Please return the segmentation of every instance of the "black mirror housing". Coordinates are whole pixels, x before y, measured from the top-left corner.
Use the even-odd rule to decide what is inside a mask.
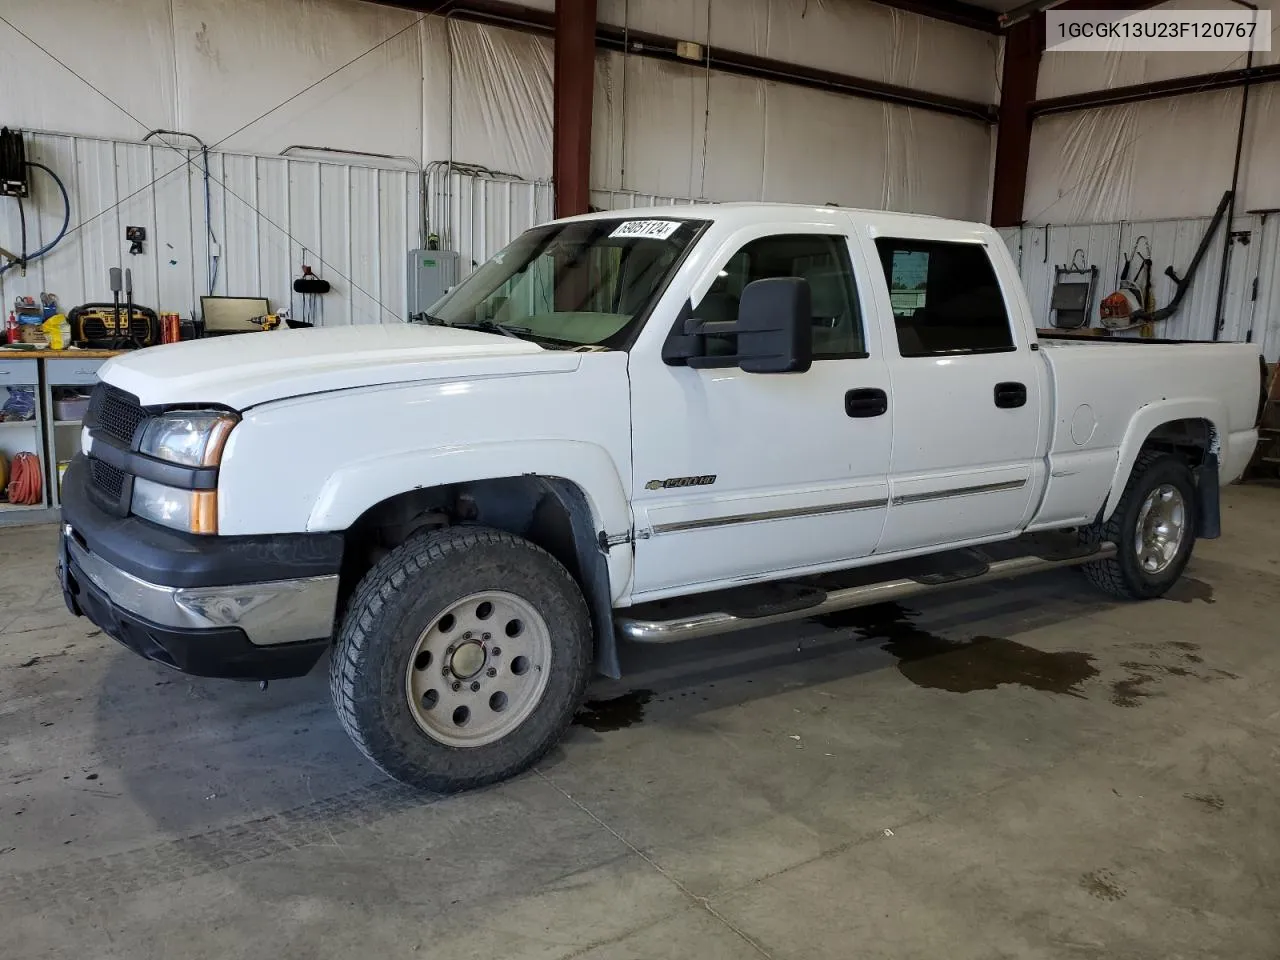
[[[738,365],[744,372],[765,373],[806,372],[812,365],[812,339],[811,294],[809,283],[801,278],[786,277],[757,280],[744,287],[740,304],[737,324],[738,342]]]
[[[664,344],[663,361],[669,364],[682,364],[697,369],[739,366],[744,372],[759,373],[806,372],[812,365],[812,342],[811,295],[808,282],[801,278],[784,277],[758,280],[748,284],[742,292],[736,321],[704,321],[697,318],[687,303],[676,329]],[[705,338],[709,336],[735,336],[738,353],[732,355],[706,355]]]

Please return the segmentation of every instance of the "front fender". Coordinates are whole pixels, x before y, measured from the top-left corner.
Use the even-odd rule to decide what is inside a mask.
[[[1228,415],[1226,406],[1222,401],[1211,398],[1191,398],[1157,401],[1139,408],[1131,418],[1119,448],[1116,467],[1102,514],[1102,521],[1109,519],[1118,505],[1134,465],[1145,443],[1154,431],[1164,424],[1179,420],[1198,419],[1209,421],[1213,431],[1212,444],[1226,443]],[[1221,451],[1218,459],[1223,459]]]
[[[591,443],[563,440],[524,440],[436,447],[346,463],[327,477],[312,506],[306,529],[310,532],[346,530],[371,507],[398,494],[427,487],[533,474],[567,480],[584,492],[596,530],[610,536],[629,533],[631,526],[629,502],[615,463],[604,448]],[[630,550],[610,550],[608,559],[612,595],[615,600],[630,582],[632,554]]]

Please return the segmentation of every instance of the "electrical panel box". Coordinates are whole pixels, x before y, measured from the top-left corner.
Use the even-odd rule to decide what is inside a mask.
[[[428,312],[430,307],[451,287],[459,281],[459,255],[456,251],[436,250],[411,250],[408,256],[407,282],[408,294],[408,317],[412,318],[416,314]]]

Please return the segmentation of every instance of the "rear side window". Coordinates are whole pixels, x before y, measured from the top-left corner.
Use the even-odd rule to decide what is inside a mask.
[[[1002,352],[1015,350],[1006,305],[986,249],[981,244],[879,238],[876,244],[890,295],[900,353],[902,357],[921,357],[964,353]]]

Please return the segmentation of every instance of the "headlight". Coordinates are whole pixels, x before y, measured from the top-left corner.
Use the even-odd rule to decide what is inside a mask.
[[[217,504],[215,491],[193,491],[166,486],[138,476],[134,479],[131,506],[132,514],[172,528],[192,533],[217,534]]]
[[[238,421],[234,414],[212,411],[173,412],[160,416],[147,427],[139,449],[141,453],[165,461],[191,467],[213,467],[218,465],[228,436]],[[135,477],[130,511],[135,515],[175,529],[202,534],[217,534],[217,491],[181,489],[140,477]]]
[[[155,419],[147,428],[140,447],[140,453],[167,461],[193,467],[217,466],[228,435],[238,420],[232,414],[208,411],[166,413]]]

